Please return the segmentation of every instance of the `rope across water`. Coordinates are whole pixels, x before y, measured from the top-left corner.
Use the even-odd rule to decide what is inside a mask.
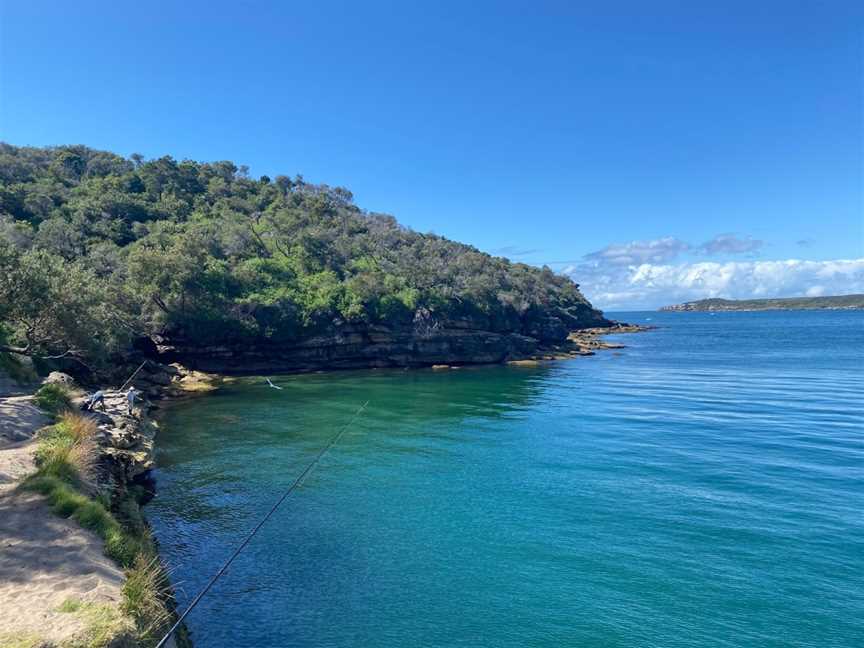
[[[299,487],[324,455],[339,441],[345,432],[356,420],[370,403],[366,401],[354,414],[351,418],[318,453],[261,520],[252,530],[205,586],[195,597],[186,609],[156,646],[156,648],[163,648],[171,637],[191,611],[207,593],[235,559],[293,491]]]

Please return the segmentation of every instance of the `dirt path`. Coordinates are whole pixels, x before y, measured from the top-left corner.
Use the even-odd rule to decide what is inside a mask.
[[[33,462],[35,443],[31,440],[36,431],[49,421],[33,404],[28,397],[0,398],[0,647],[6,638],[14,636],[36,636],[45,641],[61,642],[82,630],[82,622],[75,615],[58,611],[59,606],[68,599],[99,603],[119,603],[124,576],[104,554],[101,540],[72,521],[60,518],[51,512],[42,496],[32,493],[16,491],[17,482],[35,469]]]
[[[30,396],[10,396],[8,397],[0,397],[0,450],[10,444],[28,440],[33,437],[36,431],[49,422],[45,414],[34,405]]]
[[[19,480],[36,469],[33,464],[33,452],[35,448],[32,439],[36,431],[49,423],[48,417],[32,404],[32,397],[24,396],[0,398],[0,496],[13,490]],[[4,524],[2,518],[0,518],[0,525]]]

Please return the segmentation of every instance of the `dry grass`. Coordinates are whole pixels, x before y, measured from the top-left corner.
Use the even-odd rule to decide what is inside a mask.
[[[67,433],[73,438],[79,441],[91,439],[98,433],[98,427],[96,422],[93,418],[74,412],[68,412],[61,415],[58,420],[58,425],[63,426]]]
[[[39,435],[40,441],[36,456],[37,463],[41,474],[55,476],[73,485],[90,494],[95,494],[97,487],[96,482],[100,450],[96,437],[98,428],[94,420],[86,416],[72,412],[67,412],[60,415],[57,424],[41,431]]]
[[[49,648],[43,640],[37,634],[28,634],[24,635],[17,633],[12,633],[2,632],[0,635],[0,647],[5,648]]]
[[[97,492],[97,478],[100,452],[100,448],[96,438],[98,431],[97,423],[92,418],[71,412],[61,415],[59,423],[75,441],[70,450],[68,458],[77,471],[82,488],[86,492],[93,494]]]

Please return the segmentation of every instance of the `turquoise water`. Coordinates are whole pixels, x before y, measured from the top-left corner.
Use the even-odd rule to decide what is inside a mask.
[[[635,313],[620,318],[661,325],[658,331],[617,337],[629,348],[536,368],[490,367],[443,371],[375,371],[280,377],[281,392],[252,380],[167,411],[159,439],[158,497],[146,508],[185,605],[330,436],[367,399],[371,403],[360,420],[256,538],[188,620],[198,648],[284,646],[489,646],[862,646],[864,638],[864,312],[767,313]]]

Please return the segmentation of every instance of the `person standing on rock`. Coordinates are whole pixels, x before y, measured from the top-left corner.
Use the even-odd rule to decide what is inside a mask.
[[[135,403],[138,398],[140,394],[133,385],[128,390],[126,394],[127,402],[127,414],[132,417],[133,414],[133,410]]]

